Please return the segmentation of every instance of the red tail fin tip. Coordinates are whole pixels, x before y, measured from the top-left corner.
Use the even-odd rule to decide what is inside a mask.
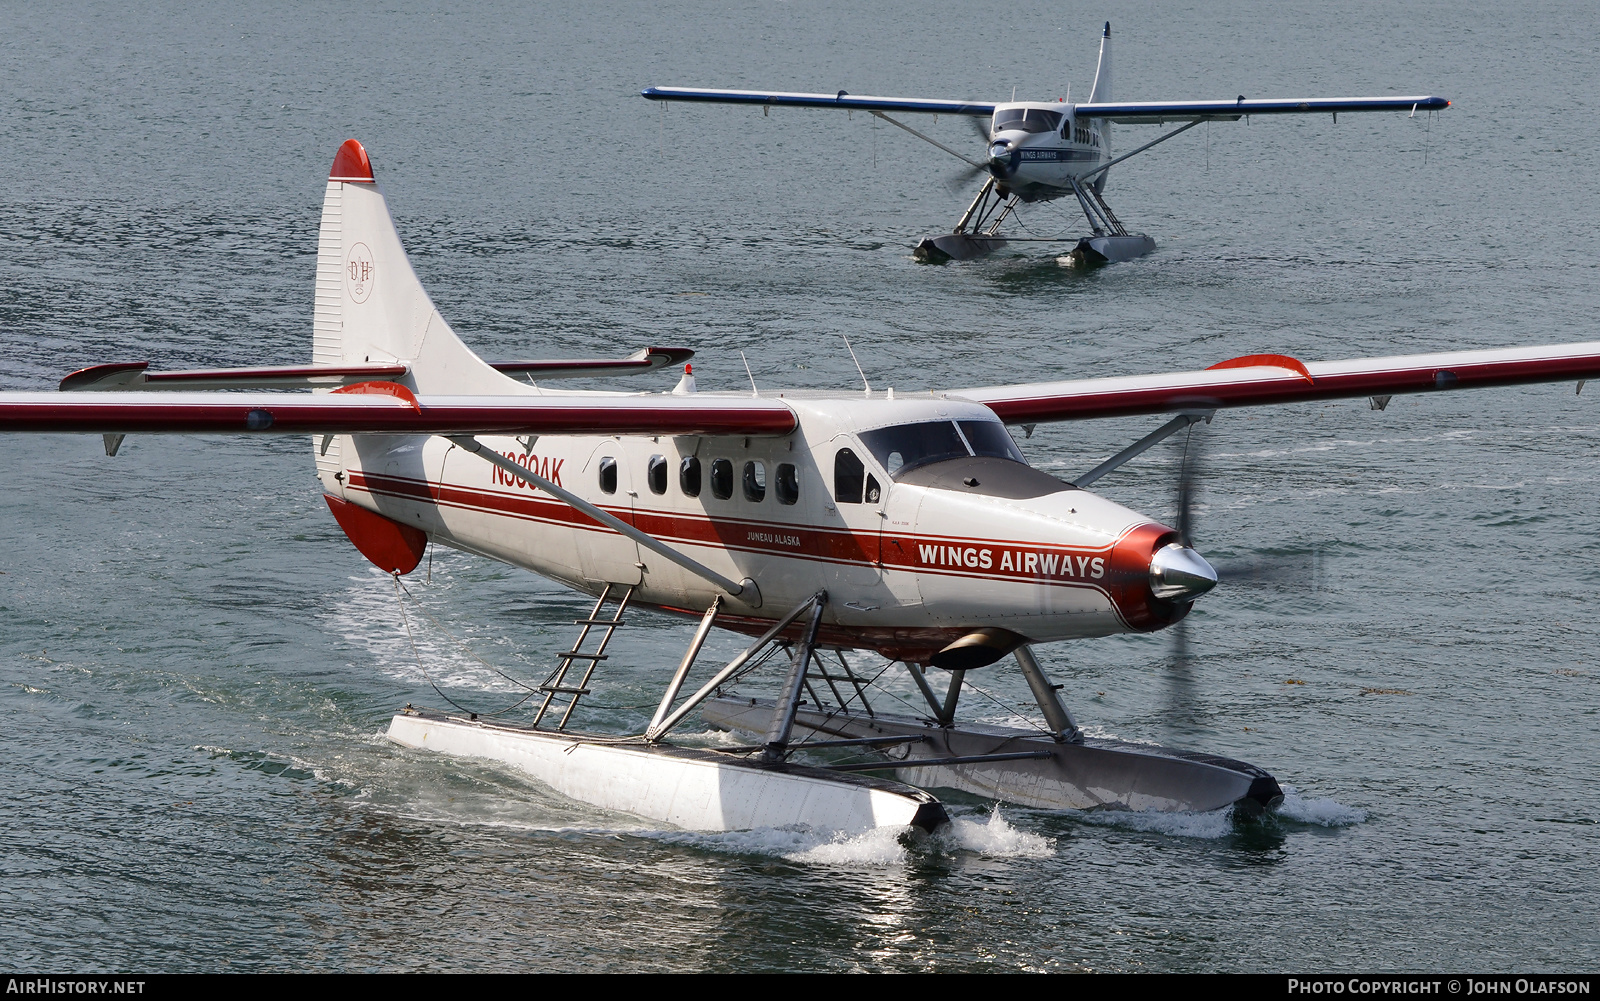
[[[348,139],[340,147],[333,162],[329,180],[339,182],[376,183],[367,152],[357,139]]]

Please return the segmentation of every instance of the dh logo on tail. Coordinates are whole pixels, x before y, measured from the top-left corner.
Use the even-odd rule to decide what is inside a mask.
[[[356,303],[364,303],[371,293],[375,279],[375,266],[370,249],[363,243],[354,243],[347,254],[345,273],[347,285],[351,299]]]

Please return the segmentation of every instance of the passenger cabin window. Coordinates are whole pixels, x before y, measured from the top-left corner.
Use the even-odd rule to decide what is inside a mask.
[[[681,491],[688,497],[696,497],[700,494],[702,486],[702,470],[700,461],[694,456],[688,456],[681,461],[679,471],[679,482]]]
[[[665,457],[660,455],[652,455],[649,460],[647,467],[647,482],[652,493],[659,495],[665,493],[667,488],[668,474],[667,463]]]
[[[712,461],[710,468],[710,483],[713,496],[718,499],[725,500],[731,498],[733,490],[733,468],[730,459],[720,458]]]
[[[786,463],[781,463],[776,468],[774,483],[774,492],[779,503],[785,505],[792,505],[797,503],[800,490],[797,469],[794,464]]]
[[[602,458],[599,467],[599,485],[602,491],[607,494],[615,494],[617,487],[618,477],[616,460],[610,456]]]
[[[745,499],[752,502],[760,502],[765,498],[767,482],[766,472],[764,464],[758,461],[752,460],[745,463],[743,469],[742,486]]]
[[[1002,424],[985,421],[952,421],[944,420],[918,423],[878,429],[860,433],[860,439],[891,476],[896,477],[928,463],[974,455],[1026,462]]]
[[[1005,131],[1013,131],[1018,130],[1030,133],[1056,132],[1061,129],[1064,116],[1060,113],[1038,109],[1005,109],[994,112],[992,135]]]

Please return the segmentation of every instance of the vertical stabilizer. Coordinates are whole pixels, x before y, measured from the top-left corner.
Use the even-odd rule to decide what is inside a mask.
[[[1104,26],[1100,47],[1097,69],[1088,103],[1112,102],[1112,46],[1109,20]],[[1109,157],[1111,148],[1110,138],[1111,128],[1109,121],[1101,119],[1098,123],[1103,152]],[[1098,174],[1093,186],[1097,192],[1103,192],[1108,178],[1109,170]]]
[[[400,361],[410,366],[408,375],[398,380],[417,393],[442,394],[516,393],[530,388],[495,371],[463,344],[435,308],[409,264],[365,148],[353,138],[339,148],[327,184],[319,238],[314,311],[313,364],[326,364]]]

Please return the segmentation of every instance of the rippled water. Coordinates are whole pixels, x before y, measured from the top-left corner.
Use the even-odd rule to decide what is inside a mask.
[[[563,800],[507,770],[399,749],[380,734],[405,701],[436,702],[406,640],[390,584],[355,553],[325,512],[303,441],[134,437],[110,460],[95,438],[0,439],[0,791],[4,797],[1,952],[13,965],[73,969],[503,970],[1592,968],[1596,961],[1597,820],[1596,400],[1565,385],[1397,400],[1383,413],[1352,401],[1221,415],[1213,425],[1199,543],[1220,559],[1296,554],[1318,569],[1305,586],[1219,589],[1189,619],[1185,671],[1168,634],[1095,641],[1040,651],[1092,731],[1203,748],[1261,763],[1294,789],[1273,817],[1139,816],[1028,811],[951,795],[955,829],[927,843],[769,831],[710,836],[658,831]],[[1031,5],[752,3],[340,8],[269,3],[224,10],[84,3],[0,8],[0,387],[45,388],[82,363],[149,358],[164,367],[302,362],[309,354],[311,275],[322,178],[341,139],[367,142],[420,275],[456,328],[488,357],[615,355],[645,344],[693,345],[702,387],[743,385],[742,349],[763,386],[850,386],[846,333],[874,381],[910,388],[1193,367],[1260,350],[1311,358],[1593,338],[1597,296],[1595,8],[1556,2],[1466,12],[1447,4]],[[908,247],[952,222],[970,193],[951,180],[955,161],[888,127],[816,112],[653,106],[635,95],[649,83],[989,98],[1086,93],[1100,20],[1113,16],[1119,98],[1435,92],[1457,102],[1443,118],[1361,117],[1206,126],[1114,171],[1108,198],[1161,248],[1143,261],[1081,275],[1038,249],[944,268],[914,265]],[[491,706],[510,690],[439,627],[509,674],[540,676],[585,602],[523,572],[443,551],[409,585],[431,617],[419,634],[423,660],[455,697]],[[587,726],[637,728],[690,626],[644,614],[618,638]],[[1042,428],[1024,444],[1033,462],[1064,474],[1084,469],[1154,425],[1150,419]],[[1166,517],[1174,457],[1158,450],[1099,484],[1118,501]],[[1027,701],[1013,672],[991,671],[972,712],[1001,718]],[[1081,222],[1051,205],[1023,212],[1029,232],[1078,232]],[[971,141],[962,122],[927,124],[945,142]]]

